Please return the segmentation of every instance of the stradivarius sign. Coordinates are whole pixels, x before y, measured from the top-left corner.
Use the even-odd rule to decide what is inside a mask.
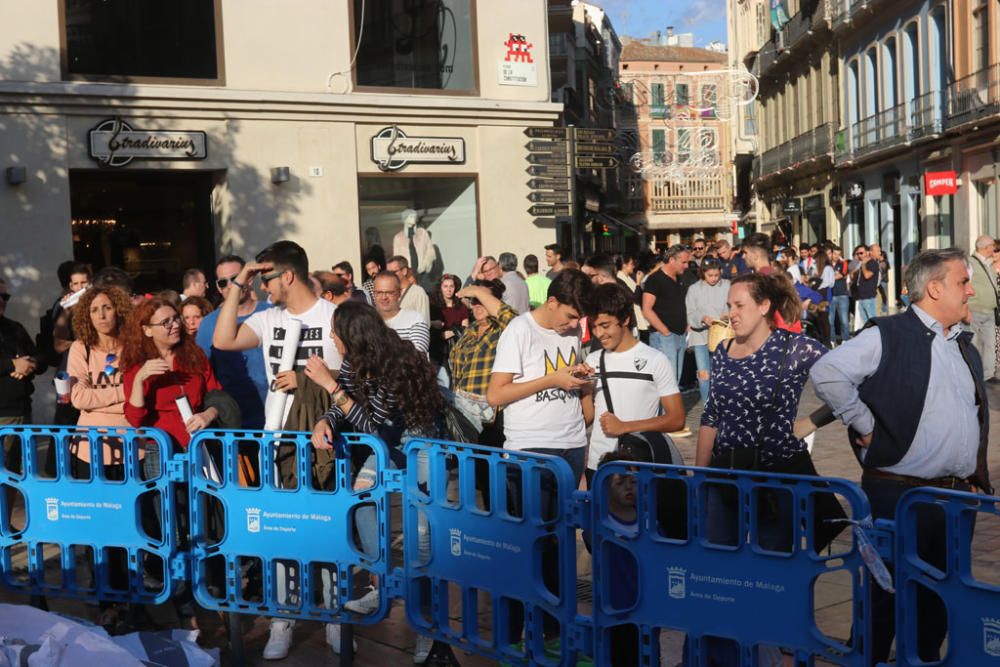
[[[463,138],[407,136],[401,129],[394,125],[381,130],[371,138],[371,157],[381,171],[394,171],[402,169],[408,164],[465,164],[465,143]]]
[[[104,166],[115,167],[125,166],[135,159],[181,161],[206,159],[207,153],[207,135],[204,131],[137,130],[121,119],[115,118],[102,121],[89,132],[89,156]]]

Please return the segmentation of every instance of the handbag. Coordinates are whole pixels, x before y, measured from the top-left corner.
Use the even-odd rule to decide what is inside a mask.
[[[815,477],[819,476],[809,451],[803,450],[786,459],[769,462],[766,466],[760,462],[759,447],[756,442],[752,448],[731,449],[713,454],[709,467],[734,470],[745,470]],[[813,542],[816,553],[821,553],[846,528],[847,515],[833,493],[817,492],[814,499],[814,529]],[[778,521],[781,513],[777,501],[776,494],[764,494],[766,501],[760,504],[760,521]],[[785,372],[789,347],[792,335],[786,332],[782,357],[772,391],[769,406],[773,406],[775,398]]]
[[[713,353],[719,344],[734,337],[735,333],[728,319],[714,320],[708,330],[708,340],[707,345],[709,353]]]
[[[683,465],[683,458],[671,439],[662,432],[649,431],[624,434],[618,438],[617,451],[627,453],[634,461],[675,465]],[[614,414],[614,409],[609,388],[605,362],[606,351],[602,350],[599,359],[599,368],[601,379],[602,390],[608,412]]]

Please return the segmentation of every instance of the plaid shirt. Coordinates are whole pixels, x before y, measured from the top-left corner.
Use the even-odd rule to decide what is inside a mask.
[[[495,358],[498,341],[505,328],[517,315],[509,305],[502,303],[496,317],[488,317],[489,326],[480,337],[477,323],[471,323],[462,334],[452,348],[449,358],[452,376],[453,389],[466,391],[481,396],[485,396]]]

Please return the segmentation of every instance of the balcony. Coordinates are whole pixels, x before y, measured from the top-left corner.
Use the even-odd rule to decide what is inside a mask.
[[[782,43],[786,49],[793,50],[807,38],[813,36],[816,31],[825,27],[829,11],[828,0],[815,0],[811,3],[804,2],[801,10],[792,17],[782,29]]]
[[[670,113],[669,108],[661,103],[662,104],[655,104],[650,106],[650,118],[655,119],[666,119],[670,118]]]
[[[732,198],[730,179],[728,169],[721,167],[707,174],[687,176],[679,181],[658,176],[648,181],[649,202],[648,213],[692,212],[697,211],[727,211]]]
[[[760,171],[762,175],[769,176],[785,169],[797,167],[815,159],[831,155],[833,143],[833,127],[831,123],[826,123],[800,135],[789,141],[767,151],[760,158]]]
[[[851,132],[853,157],[857,158],[871,152],[904,142],[909,141],[906,108],[906,104],[900,104],[863,119],[852,126]]]
[[[916,139],[941,133],[943,129],[944,105],[944,95],[942,91],[931,91],[915,98],[911,103],[909,117],[910,121],[909,134],[911,138]]]
[[[948,87],[947,106],[948,126],[952,127],[979,120],[984,117],[1000,113],[1000,62],[956,81]]]

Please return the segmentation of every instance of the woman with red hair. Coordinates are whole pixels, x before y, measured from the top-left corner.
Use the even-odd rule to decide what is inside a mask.
[[[124,331],[122,357],[125,370],[124,380],[126,401],[124,414],[130,425],[159,428],[168,433],[185,450],[193,433],[209,426],[219,415],[215,407],[202,408],[206,392],[222,389],[204,353],[192,337],[188,336],[176,308],[166,299],[156,297],[142,302],[134,311]],[[186,398],[193,415],[183,420],[177,401],[180,397]]]

